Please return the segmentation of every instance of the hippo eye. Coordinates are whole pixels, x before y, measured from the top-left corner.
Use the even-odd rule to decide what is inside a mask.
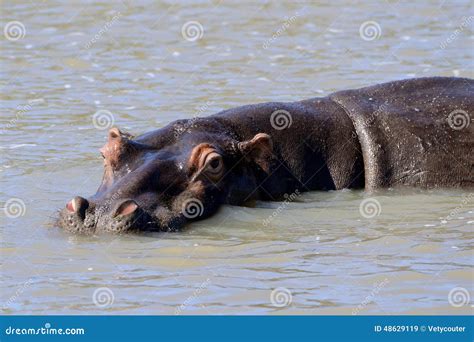
[[[207,173],[214,177],[220,176],[223,170],[223,161],[221,155],[215,152],[211,152],[206,158],[206,166],[205,168]]]
[[[218,169],[221,164],[221,160],[217,158],[215,159],[213,159],[209,164],[209,166],[213,169]]]

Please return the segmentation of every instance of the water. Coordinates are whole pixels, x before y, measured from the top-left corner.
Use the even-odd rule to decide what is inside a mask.
[[[36,4],[9,1],[2,4],[2,26],[16,19],[25,26],[26,36],[15,41],[2,38],[1,68],[2,90],[1,179],[0,204],[3,208],[11,198],[21,199],[18,213],[1,213],[2,267],[1,302],[4,314],[199,314],[458,314],[471,312],[473,288],[472,256],[474,216],[472,192],[455,190],[385,190],[370,194],[359,191],[317,192],[304,194],[291,203],[258,203],[256,208],[225,207],[213,218],[193,225],[182,233],[145,235],[80,237],[68,235],[54,226],[54,213],[76,194],[87,195],[94,193],[101,179],[102,168],[98,148],[104,143],[106,131],[95,128],[91,117],[99,110],[111,111],[115,125],[138,134],[177,119],[208,115],[229,107],[272,100],[289,101],[325,95],[333,91],[407,77],[435,75],[473,77],[472,20],[466,17],[473,9],[469,1],[425,4],[386,2],[340,4],[278,3],[245,4],[212,2],[182,4],[145,2],[116,4],[69,1]],[[202,38],[190,42],[182,37],[182,25],[189,21],[198,21],[203,27]],[[376,39],[358,32],[365,21],[375,21]],[[372,199],[373,211],[359,212],[364,199]]]

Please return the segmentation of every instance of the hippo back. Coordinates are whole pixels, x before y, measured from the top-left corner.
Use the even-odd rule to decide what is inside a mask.
[[[474,187],[474,98],[474,80],[462,78],[436,77],[399,81],[353,90],[337,92],[331,95],[331,99],[343,107],[353,122],[362,148],[364,163],[366,189],[403,185],[429,187]]]

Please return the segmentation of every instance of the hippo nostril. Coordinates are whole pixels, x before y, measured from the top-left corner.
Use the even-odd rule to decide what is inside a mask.
[[[132,214],[136,212],[138,208],[138,204],[133,200],[126,200],[119,205],[115,211],[113,215],[113,217],[122,216],[127,216]]]
[[[86,209],[89,207],[89,202],[85,199],[79,196],[77,196],[67,203],[66,207],[69,212],[81,214],[82,218],[85,214]]]
[[[73,199],[67,203],[66,206],[67,210],[71,212],[75,212],[75,210],[74,199]]]

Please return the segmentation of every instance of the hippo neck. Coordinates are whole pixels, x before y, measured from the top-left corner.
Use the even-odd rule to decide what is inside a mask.
[[[247,140],[259,133],[267,133],[272,137],[277,163],[271,175],[262,175],[258,181],[263,190],[260,197],[267,199],[279,198],[286,193],[291,193],[297,190],[301,191],[318,190],[331,190],[364,186],[363,161],[359,142],[352,122],[347,115],[343,108],[328,98],[316,98],[308,100],[290,103],[281,103],[273,102],[240,107],[220,112],[212,117],[225,126],[242,140]],[[281,114],[280,121],[276,121],[279,114]]]

